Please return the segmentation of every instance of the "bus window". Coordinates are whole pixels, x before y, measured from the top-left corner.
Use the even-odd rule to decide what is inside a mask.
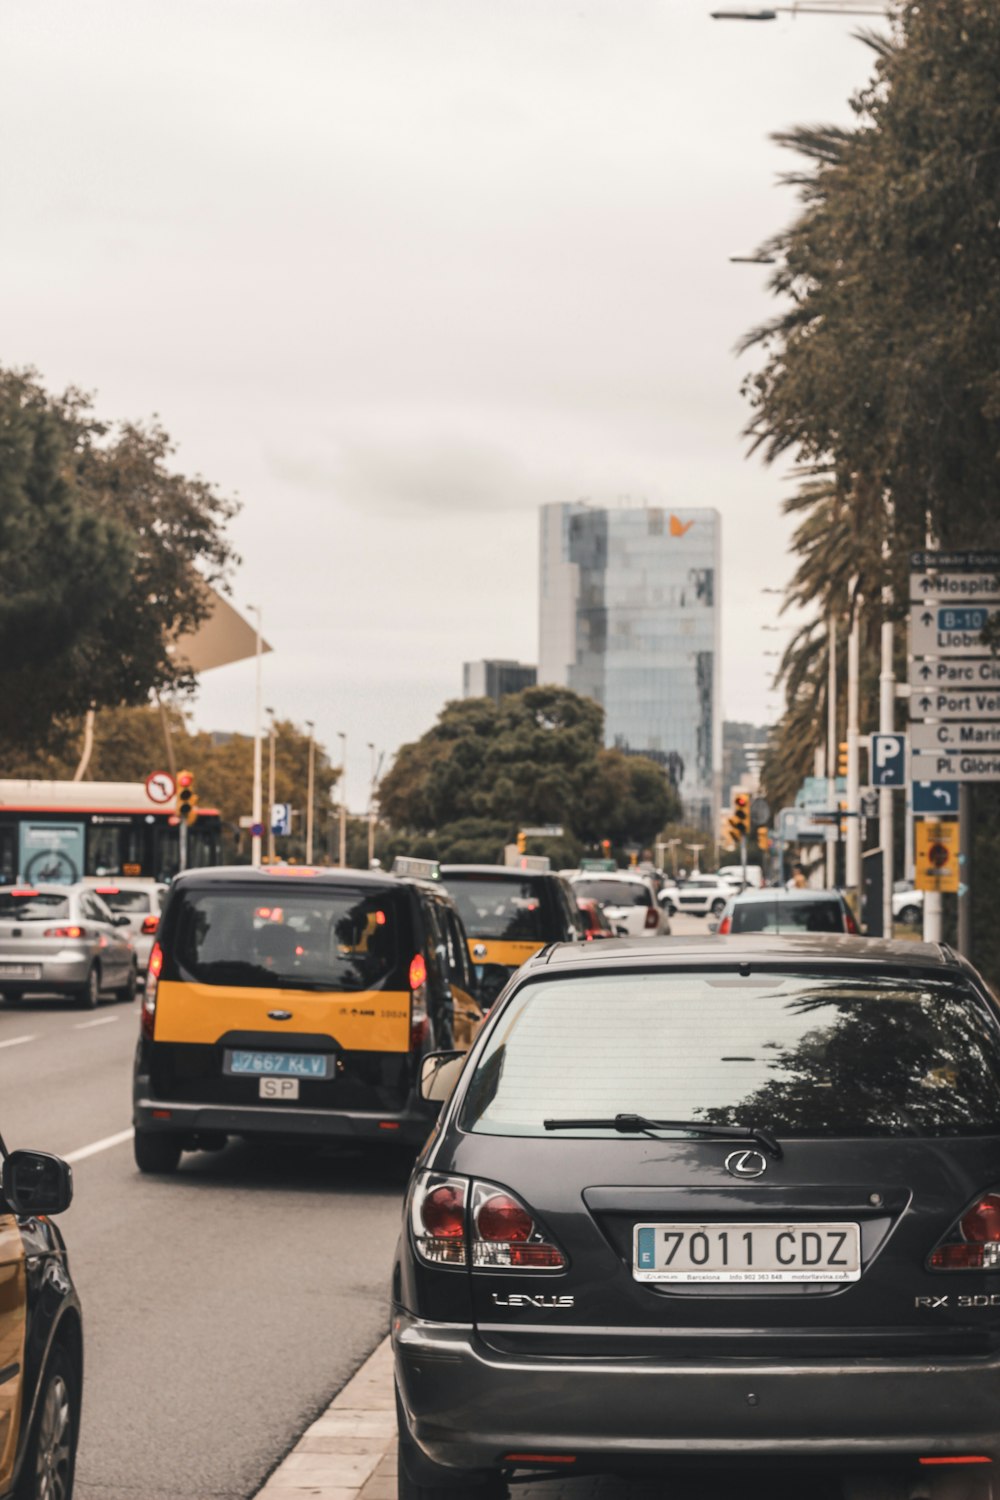
[[[121,843],[122,826],[103,824],[89,828],[88,846],[87,873],[91,875],[109,875],[122,873]]]

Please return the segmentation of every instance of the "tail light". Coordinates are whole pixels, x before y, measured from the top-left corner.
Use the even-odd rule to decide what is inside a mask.
[[[657,928],[659,919],[657,909],[652,906],[646,910],[645,923],[646,929],[653,929]]]
[[[158,916],[152,914],[147,916],[143,920],[141,930],[142,934],[151,936],[156,934],[158,927],[159,920]]]
[[[427,999],[427,969],[425,959],[421,953],[417,953],[411,961],[409,969],[409,981],[411,996],[410,1051],[420,1051],[426,1040],[428,1032]]]
[[[521,1201],[505,1190],[491,1184],[477,1181],[474,1185],[472,1203],[472,1266],[477,1269],[562,1270],[568,1262],[562,1251],[537,1225],[531,1213]]]
[[[466,1233],[466,1212],[469,1182],[463,1178],[426,1174],[418,1179],[414,1187],[410,1207],[410,1224],[416,1250],[421,1259],[433,1266],[467,1266]]]
[[[853,912],[850,907],[845,907],[845,930],[847,934],[859,935],[859,928]]]
[[[727,915],[722,918],[717,930],[717,935],[728,935],[731,933],[732,923],[730,915]]]
[[[43,936],[47,938],[64,939],[77,939],[89,937],[87,929],[79,924],[44,929]]]
[[[992,1191],[984,1194],[968,1209],[948,1236],[931,1254],[929,1264],[932,1270],[991,1270],[1000,1268],[1000,1192]]]
[[[141,1011],[141,1033],[149,1040],[153,1040],[158,986],[163,964],[163,954],[159,943],[154,943],[150,956],[147,972]]]

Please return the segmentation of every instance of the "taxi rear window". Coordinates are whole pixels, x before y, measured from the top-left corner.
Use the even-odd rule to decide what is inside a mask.
[[[107,886],[96,887],[98,893],[114,913],[148,913],[154,909],[152,892],[133,889],[124,889]]]
[[[270,884],[232,889],[179,891],[168,948],[180,978],[207,985],[239,985],[272,988],[359,991],[384,985],[398,966],[400,913],[397,893],[315,885],[305,889]]]
[[[453,895],[466,930],[471,937],[516,940],[537,940],[542,943],[546,939],[542,888],[537,881],[475,874],[459,875],[449,873],[446,877],[447,888]]]

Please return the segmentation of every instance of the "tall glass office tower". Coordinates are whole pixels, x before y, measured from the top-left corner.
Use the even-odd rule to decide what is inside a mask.
[[[578,502],[545,505],[541,513],[539,682],[561,684],[597,700],[604,708],[606,745],[649,756],[662,764],[681,793],[685,819],[709,831],[717,828],[721,782],[720,629],[719,600],[720,516],[714,509],[673,510],[654,506],[609,508]]]

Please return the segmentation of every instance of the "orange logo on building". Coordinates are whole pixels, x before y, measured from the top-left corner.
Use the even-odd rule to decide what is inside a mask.
[[[670,533],[672,537],[678,538],[683,537],[694,523],[692,520],[685,523],[681,522],[675,515],[671,514],[670,519]]]

